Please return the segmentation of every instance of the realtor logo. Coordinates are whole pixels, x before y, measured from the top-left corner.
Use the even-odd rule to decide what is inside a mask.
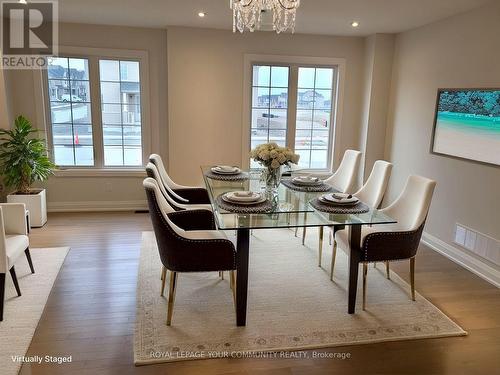
[[[58,39],[58,22],[57,1],[46,0],[46,1],[11,1],[1,1],[2,31],[1,43],[2,51],[2,68],[7,69],[30,69],[47,66],[45,57],[57,55]]]

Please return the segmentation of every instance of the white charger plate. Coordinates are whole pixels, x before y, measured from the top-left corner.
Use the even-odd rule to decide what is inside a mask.
[[[241,173],[241,169],[237,167],[234,167],[235,169],[231,171],[222,169],[218,166],[214,167],[212,167],[211,170],[213,173],[227,175],[233,175]]]
[[[255,200],[241,200],[237,198],[235,200],[234,196],[234,192],[230,192],[225,194],[220,198],[226,202],[234,204],[245,205],[252,205],[259,204],[264,202],[268,199],[262,194],[255,193],[257,197]]]
[[[319,179],[314,180],[310,179],[307,179],[296,177],[292,179],[292,182],[297,185],[309,186],[313,186],[321,184],[323,182]]]
[[[346,199],[348,198],[340,199],[340,200],[333,197],[333,194],[334,194],[347,197],[349,195],[347,194],[336,193],[332,193],[321,196],[319,199],[323,202],[332,204],[343,205],[354,205],[358,203],[359,199],[353,196],[352,198]]]

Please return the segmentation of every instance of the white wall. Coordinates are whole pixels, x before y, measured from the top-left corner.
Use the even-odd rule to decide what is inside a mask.
[[[419,174],[437,180],[437,186],[426,227],[426,232],[451,246],[454,235],[454,225],[458,222],[500,240],[500,168],[431,154],[430,147],[435,109],[437,88],[470,87],[500,87],[500,51],[499,46],[500,24],[500,2],[493,2],[486,6],[397,36],[396,43],[386,147],[386,156],[395,163],[389,191],[389,201],[397,196],[409,174]],[[488,264],[498,271],[500,267]]]
[[[361,103],[363,76],[364,38],[290,34],[279,34],[264,32],[234,34],[230,31],[201,29],[178,27],[169,27],[167,34],[169,87],[168,85],[169,123],[169,170],[173,177],[181,183],[190,184],[199,183],[201,178],[199,166],[203,164],[221,163],[242,165],[242,144],[243,76],[244,54],[326,57],[346,58],[346,65],[343,117],[340,143],[342,149],[350,147],[359,148],[359,125],[361,117]]]
[[[365,71],[365,86],[363,111],[364,111],[360,137],[364,163],[364,181],[368,177],[375,161],[384,158],[386,129],[391,83],[392,67],[394,52],[395,35],[391,34],[377,34],[366,38]]]

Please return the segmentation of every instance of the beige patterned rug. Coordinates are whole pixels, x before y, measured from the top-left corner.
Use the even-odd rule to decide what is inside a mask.
[[[42,314],[52,287],[68,252],[68,246],[58,248],[34,248],[30,250],[36,274],[31,274],[27,261],[24,255],[16,262],[15,267],[22,295],[21,298],[17,296],[10,274],[6,274],[6,284],[4,314],[4,319],[0,324],[0,375],[17,374],[22,364],[22,358],[26,353]]]
[[[327,240],[325,244],[323,268],[317,267],[317,230],[308,230],[306,246],[288,230],[275,229],[271,230],[255,230],[251,238],[247,327],[236,327],[235,314],[228,277],[221,281],[217,273],[179,274],[172,326],[166,327],[167,299],[160,296],[160,279],[161,267],[153,233],[144,231],[139,269],[134,353],[136,365],[192,359],[204,359],[218,357],[238,357],[244,352],[266,353],[270,351],[295,350],[377,342],[467,335],[464,331],[435,306],[418,294],[415,303],[409,298],[409,286],[393,272],[391,280],[385,279],[385,268],[380,264],[377,268],[369,267],[368,278],[367,310],[362,312],[361,305],[362,294],[360,278],[356,314],[347,315],[347,256],[338,250],[334,282],[330,281],[328,273],[331,256]]]

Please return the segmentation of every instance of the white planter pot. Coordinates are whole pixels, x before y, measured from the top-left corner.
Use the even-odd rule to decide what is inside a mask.
[[[41,227],[47,222],[46,190],[44,189],[32,189],[37,194],[31,194],[27,195],[23,194],[11,194],[7,196],[7,203],[23,203],[26,205],[26,209],[29,210],[30,224],[33,227]]]

